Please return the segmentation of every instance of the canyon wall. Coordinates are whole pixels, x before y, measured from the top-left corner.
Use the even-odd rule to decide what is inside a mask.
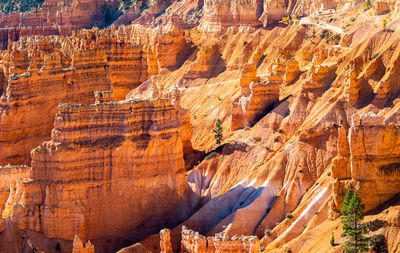
[[[0,164],[30,164],[30,150],[45,140],[51,131],[58,104],[64,102],[89,104],[93,102],[93,91],[98,90],[107,90],[112,89],[116,100],[124,99],[126,94],[145,80],[151,75],[157,73],[163,68],[172,68],[180,63],[181,59],[190,48],[184,39],[181,31],[173,27],[166,27],[161,31],[145,31],[140,27],[136,29],[123,27],[118,30],[103,30],[93,29],[76,33],[71,37],[27,37],[14,44],[11,49],[2,52],[3,81],[0,105],[1,119],[0,141],[2,144],[0,148]],[[170,42],[176,46],[170,47]],[[178,51],[182,52],[179,56]]]
[[[261,23],[258,19],[259,14],[262,10],[262,3],[260,0],[242,1],[211,0],[205,0],[203,8],[203,16],[201,20],[199,28],[204,32],[217,35],[221,34],[225,32],[231,27],[231,31],[237,30],[239,26],[245,28],[257,27],[261,25]]]
[[[11,170],[0,170],[0,177],[6,178],[0,188],[1,205],[5,207],[0,220],[0,236],[9,235],[11,227],[44,246],[54,245],[45,240],[61,240],[71,244],[76,234],[84,241],[90,239],[99,251],[111,251],[128,246],[120,252],[177,251],[240,251],[299,252],[298,239],[329,242],[331,227],[338,225],[339,210],[345,191],[351,187],[360,193],[369,211],[398,195],[399,133],[397,124],[400,118],[399,86],[398,82],[400,57],[398,20],[396,15],[378,16],[357,1],[220,1],[204,1],[194,1],[158,3],[130,25],[72,32],[72,36],[25,37],[2,51],[0,77],[1,107],[0,155],[2,164],[31,164],[31,167],[8,166]],[[222,121],[223,143],[217,145],[213,131],[217,118]],[[178,14],[196,17],[193,23],[185,25],[175,18]],[[287,15],[308,15],[312,13],[316,15],[292,18],[290,22],[277,22]],[[84,244],[76,238],[76,250],[84,250]],[[388,236],[388,244],[395,245],[397,238]],[[382,28],[382,18],[387,19],[386,27]],[[171,229],[158,233],[163,226]],[[314,252],[328,251],[317,247]],[[34,232],[42,237],[33,239]],[[224,8],[232,11],[223,14]],[[154,234],[139,243],[142,238]]]
[[[10,194],[3,216],[10,219],[20,229],[40,232],[48,238],[59,238],[72,241],[76,234],[84,240],[107,236],[121,237],[137,233],[138,238],[181,217],[177,214],[168,218],[168,214],[185,201],[188,192],[185,177],[182,140],[180,135],[182,124],[180,113],[168,99],[113,102],[102,93],[104,100],[91,105],[60,104],[52,132],[51,141],[43,143],[32,151],[32,166],[29,180],[19,180],[16,191]]]
[[[6,166],[1,166],[0,169],[1,170],[0,177],[0,213],[4,209],[4,205],[6,202],[10,193],[10,189],[12,189],[15,187],[15,183],[18,178],[20,178],[24,179],[29,177],[30,175],[30,169],[32,168],[25,166],[14,166],[8,165]]]
[[[70,35],[72,31],[84,28],[90,28],[94,26],[103,27],[116,19],[119,2],[112,0],[65,0],[61,1],[51,0],[45,0],[41,7],[27,12],[14,12],[0,17],[0,49],[6,49],[9,41],[17,41],[20,37],[36,35]]]
[[[334,211],[339,212],[346,190],[350,188],[357,190],[365,205],[367,212],[386,201],[394,197],[398,192],[400,186],[399,179],[399,145],[400,141],[399,138],[400,130],[398,126],[393,123],[385,124],[382,116],[369,113],[364,115],[355,114],[352,118],[352,124],[347,133],[342,131],[342,142],[338,143],[339,154],[333,164],[332,171],[334,179],[333,184],[334,197],[331,208]],[[333,211],[332,216],[335,217]]]
[[[48,40],[44,39],[20,41],[21,44],[28,44],[27,48],[20,49],[14,48],[13,50],[4,52],[6,59],[3,66],[8,77],[7,87],[3,93],[0,101],[1,121],[0,139],[2,144],[0,148],[1,150],[0,160],[2,164],[29,164],[31,149],[43,142],[51,131],[58,103],[69,101],[73,103],[89,103],[93,101],[93,91],[110,89],[110,82],[107,72],[108,67],[104,58],[99,49],[89,50],[76,50],[70,59],[67,54],[60,54],[62,50],[53,49]],[[48,53],[43,55],[42,50]]]

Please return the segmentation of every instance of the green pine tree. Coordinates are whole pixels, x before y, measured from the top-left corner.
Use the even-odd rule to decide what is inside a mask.
[[[61,252],[61,245],[59,241],[57,241],[56,246],[55,248],[57,252]]]
[[[218,119],[213,130],[214,134],[215,132],[214,138],[215,136],[216,144],[219,145],[220,145],[223,139],[223,132],[222,123],[220,119]]]
[[[351,253],[359,253],[368,251],[368,238],[364,237],[367,232],[367,227],[361,223],[364,217],[364,211],[365,207],[358,193],[353,191],[349,189],[346,193],[344,201],[343,201],[341,210],[342,216],[342,221],[344,233],[347,239],[344,248],[346,252]]]

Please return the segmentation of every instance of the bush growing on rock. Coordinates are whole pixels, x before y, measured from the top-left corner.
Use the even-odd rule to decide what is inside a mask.
[[[331,246],[335,246],[335,240],[333,232],[332,233],[332,234],[330,242]]]
[[[387,251],[385,245],[385,239],[384,235],[380,234],[376,234],[378,235],[373,235],[370,239],[368,244],[369,244],[374,252],[379,253],[386,253]]]

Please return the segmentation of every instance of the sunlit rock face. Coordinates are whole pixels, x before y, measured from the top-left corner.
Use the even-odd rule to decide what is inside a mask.
[[[260,0],[240,1],[214,0],[205,0],[203,8],[203,16],[199,27],[203,32],[210,33],[217,35],[221,34],[225,32],[230,28],[236,29],[240,27],[248,28],[260,26],[262,24],[258,19],[259,14],[262,10],[261,9],[262,3]]]
[[[106,236],[122,237],[140,231],[139,237],[160,227],[168,225],[167,217],[173,221],[181,219],[180,214],[167,215],[186,200],[188,192],[185,177],[185,169],[182,144],[180,133],[183,126],[180,113],[168,99],[113,102],[102,93],[104,101],[89,105],[59,104],[51,139],[32,150],[32,166],[29,180],[17,182],[16,191],[11,193],[7,202],[3,217],[9,217],[18,228],[23,230],[27,229],[43,233],[45,237],[73,240],[76,234],[85,240]]]
[[[400,131],[399,127],[392,123],[386,125],[382,116],[369,113],[364,115],[355,114],[352,118],[352,124],[348,132],[348,139],[342,138],[343,142],[339,147],[340,152],[340,156],[336,158],[332,172],[333,172],[336,179],[333,183],[334,195],[334,201],[333,205],[334,209],[338,211],[344,198],[345,190],[351,188],[356,188],[359,192],[364,201],[367,210],[371,210],[380,204],[392,198],[398,193],[399,186],[399,137]]]
[[[231,238],[224,234],[218,234],[212,237],[207,237],[203,236],[197,232],[188,229],[184,227],[182,229],[182,235],[181,252],[190,252],[194,253],[201,252],[249,252],[254,253],[260,251],[260,243],[257,237],[253,236],[235,236]]]
[[[294,1],[268,0],[262,1],[187,0],[183,1],[138,1],[126,6],[120,19],[107,28],[71,31],[71,35],[15,37],[0,54],[0,206],[2,215],[0,222],[0,251],[27,249],[53,252],[58,242],[64,251],[89,252],[122,252],[217,252],[255,251],[274,252],[328,252],[333,249],[340,251],[345,239],[341,237],[339,213],[344,194],[350,188],[359,192],[369,212],[365,221],[375,229],[370,235],[380,233],[385,235],[389,251],[397,252],[399,243],[398,183],[400,102],[398,5],[385,1],[374,2],[368,7],[364,1]],[[218,144],[214,132],[218,118],[222,123],[222,141]],[[334,248],[328,243],[333,233],[339,245]]]
[[[2,52],[2,69],[1,80],[0,123],[1,127],[0,136],[1,145],[0,160],[0,165],[13,164],[21,164],[30,165],[30,150],[47,139],[52,129],[58,103],[66,102],[88,104],[94,101],[93,92],[97,90],[113,90],[115,99],[122,100],[129,91],[137,86],[151,75],[157,73],[163,68],[173,68],[178,65],[190,47],[183,37],[183,32],[172,25],[161,29],[147,31],[142,28],[128,28],[122,27],[118,30],[109,29],[105,30],[92,29],[75,33],[70,37],[53,36],[49,37],[27,37],[14,44],[11,49]],[[178,50],[181,54],[177,55]]]
[[[23,13],[19,12],[13,12],[8,15],[4,15],[0,16],[0,27],[2,28],[0,32],[0,49],[6,49],[10,41],[17,41],[20,37],[38,35],[70,35],[72,31],[84,28],[90,28],[94,26],[103,27],[116,19],[117,13],[110,12],[106,15],[106,9],[116,11],[120,2],[113,0],[64,0],[60,1],[54,0],[45,0],[41,7]]]

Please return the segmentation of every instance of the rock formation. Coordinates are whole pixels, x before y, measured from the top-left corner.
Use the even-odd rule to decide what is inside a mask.
[[[374,14],[376,15],[380,15],[388,13],[394,10],[395,8],[396,1],[388,0],[379,0],[381,1],[376,1],[373,6],[374,8]]]
[[[171,241],[170,230],[168,229],[164,229],[160,231],[160,252],[163,253],[172,253],[173,251]]]
[[[256,67],[253,63],[252,65],[246,65],[241,75],[240,83],[242,96],[232,104],[232,125],[231,129],[234,130],[248,126],[255,122],[255,120],[263,114],[274,103],[278,101],[279,97],[279,90],[280,84],[277,82],[257,82],[256,71]]]
[[[8,165],[6,166],[1,166],[0,169],[1,170],[0,177],[0,213],[2,213],[5,204],[10,194],[10,192],[15,191],[16,183],[17,179],[25,179],[29,177],[30,169],[32,168],[25,166],[14,166]]]
[[[353,188],[358,191],[365,204],[366,211],[370,210],[376,207],[380,204],[394,197],[398,192],[399,186],[399,156],[398,151],[400,128],[393,123],[385,124],[382,116],[370,113],[363,115],[354,114],[352,118],[352,124],[348,132],[341,130],[341,141],[338,145],[338,156],[333,164],[332,173],[334,178],[333,185],[334,197],[331,207],[332,211],[339,212],[345,193],[348,188]],[[331,217],[335,217],[334,212]]]
[[[122,100],[128,92],[146,79],[148,75],[157,73],[161,69],[175,66],[179,63],[181,55],[175,54],[179,50],[186,50],[188,46],[185,41],[181,32],[173,27],[168,27],[163,33],[147,39],[149,44],[155,43],[155,48],[146,48],[134,41],[128,39],[128,34],[134,34],[140,31],[134,31],[121,27],[118,31],[106,30],[98,31],[97,29],[76,33],[73,38],[57,37],[37,37],[33,39],[29,37],[20,41],[19,46],[15,43],[10,51],[5,51],[3,67],[5,69],[2,93],[0,104],[2,130],[0,134],[0,140],[4,143],[1,147],[0,164],[29,164],[30,158],[30,150],[44,141],[50,133],[57,105],[62,102],[79,103],[87,104],[93,102],[93,91],[98,90],[106,90],[113,89],[116,100]],[[44,111],[49,112],[39,118],[38,114]],[[169,47],[168,43],[172,43],[178,47]],[[22,109],[20,103],[29,104]],[[118,34],[126,34],[122,37]]]
[[[203,16],[200,22],[199,29],[206,33],[210,33],[212,34],[219,35],[225,32],[230,28],[233,29],[237,29],[240,27],[246,27],[244,28],[253,27],[257,27],[261,25],[261,23],[258,19],[259,13],[261,12],[262,4],[260,0],[242,1],[213,0],[212,0],[205,0],[203,8]]]
[[[250,252],[255,253],[260,251],[260,243],[258,238],[254,236],[241,236],[243,237],[235,236],[230,238],[225,234],[218,234],[212,237],[205,237],[195,231],[189,230],[184,226],[182,229],[182,235],[181,252]]]
[[[0,54],[0,252],[33,250],[53,252],[60,244],[65,251],[98,252],[220,252],[325,252],[342,250],[344,239],[340,237],[340,206],[347,188],[359,191],[369,213],[365,219],[373,234],[384,233],[389,251],[399,250],[399,138],[400,102],[398,5],[372,3],[370,7],[361,0],[310,1],[257,0],[245,1],[210,0],[160,1],[94,1],[48,1],[38,10],[1,16],[0,20],[9,20],[11,26],[0,31],[3,49]],[[223,144],[216,145],[213,129],[218,118],[222,123]],[[340,245],[333,247],[328,243],[332,232]],[[122,13],[121,17],[108,27],[102,28]]]
[[[43,233],[47,238],[58,238],[72,240],[77,233],[80,238],[93,239],[103,236],[124,236],[140,228],[141,236],[155,228],[145,224],[165,224],[164,217],[183,201],[187,193],[185,178],[182,141],[180,134],[182,125],[180,114],[167,99],[113,102],[108,100],[103,102],[99,101],[92,105],[59,104],[51,141],[43,143],[32,151],[32,165],[29,181],[20,181],[17,185],[17,190],[10,195],[3,217],[9,217],[22,230],[27,229]],[[153,208],[153,200],[158,202],[158,209]],[[118,212],[113,208],[118,206]],[[97,94],[111,94],[102,92]]]
[[[91,242],[89,241],[85,244],[81,241],[77,235],[76,234],[73,243],[73,253],[94,253],[95,251],[95,249]]]
[[[94,26],[103,27],[114,20],[118,14],[116,11],[120,2],[112,0],[64,0],[60,1],[52,0],[45,0],[41,7],[32,10],[25,13],[15,12],[8,15],[2,15],[0,18],[0,26],[1,30],[0,41],[1,49],[6,49],[9,41],[17,41],[20,37],[36,35],[70,35],[72,31],[84,28],[90,28]]]
[[[287,17],[289,14],[287,8],[286,1],[276,0],[264,0],[263,3],[263,13],[260,19],[263,21],[264,26],[282,20],[283,17]]]

